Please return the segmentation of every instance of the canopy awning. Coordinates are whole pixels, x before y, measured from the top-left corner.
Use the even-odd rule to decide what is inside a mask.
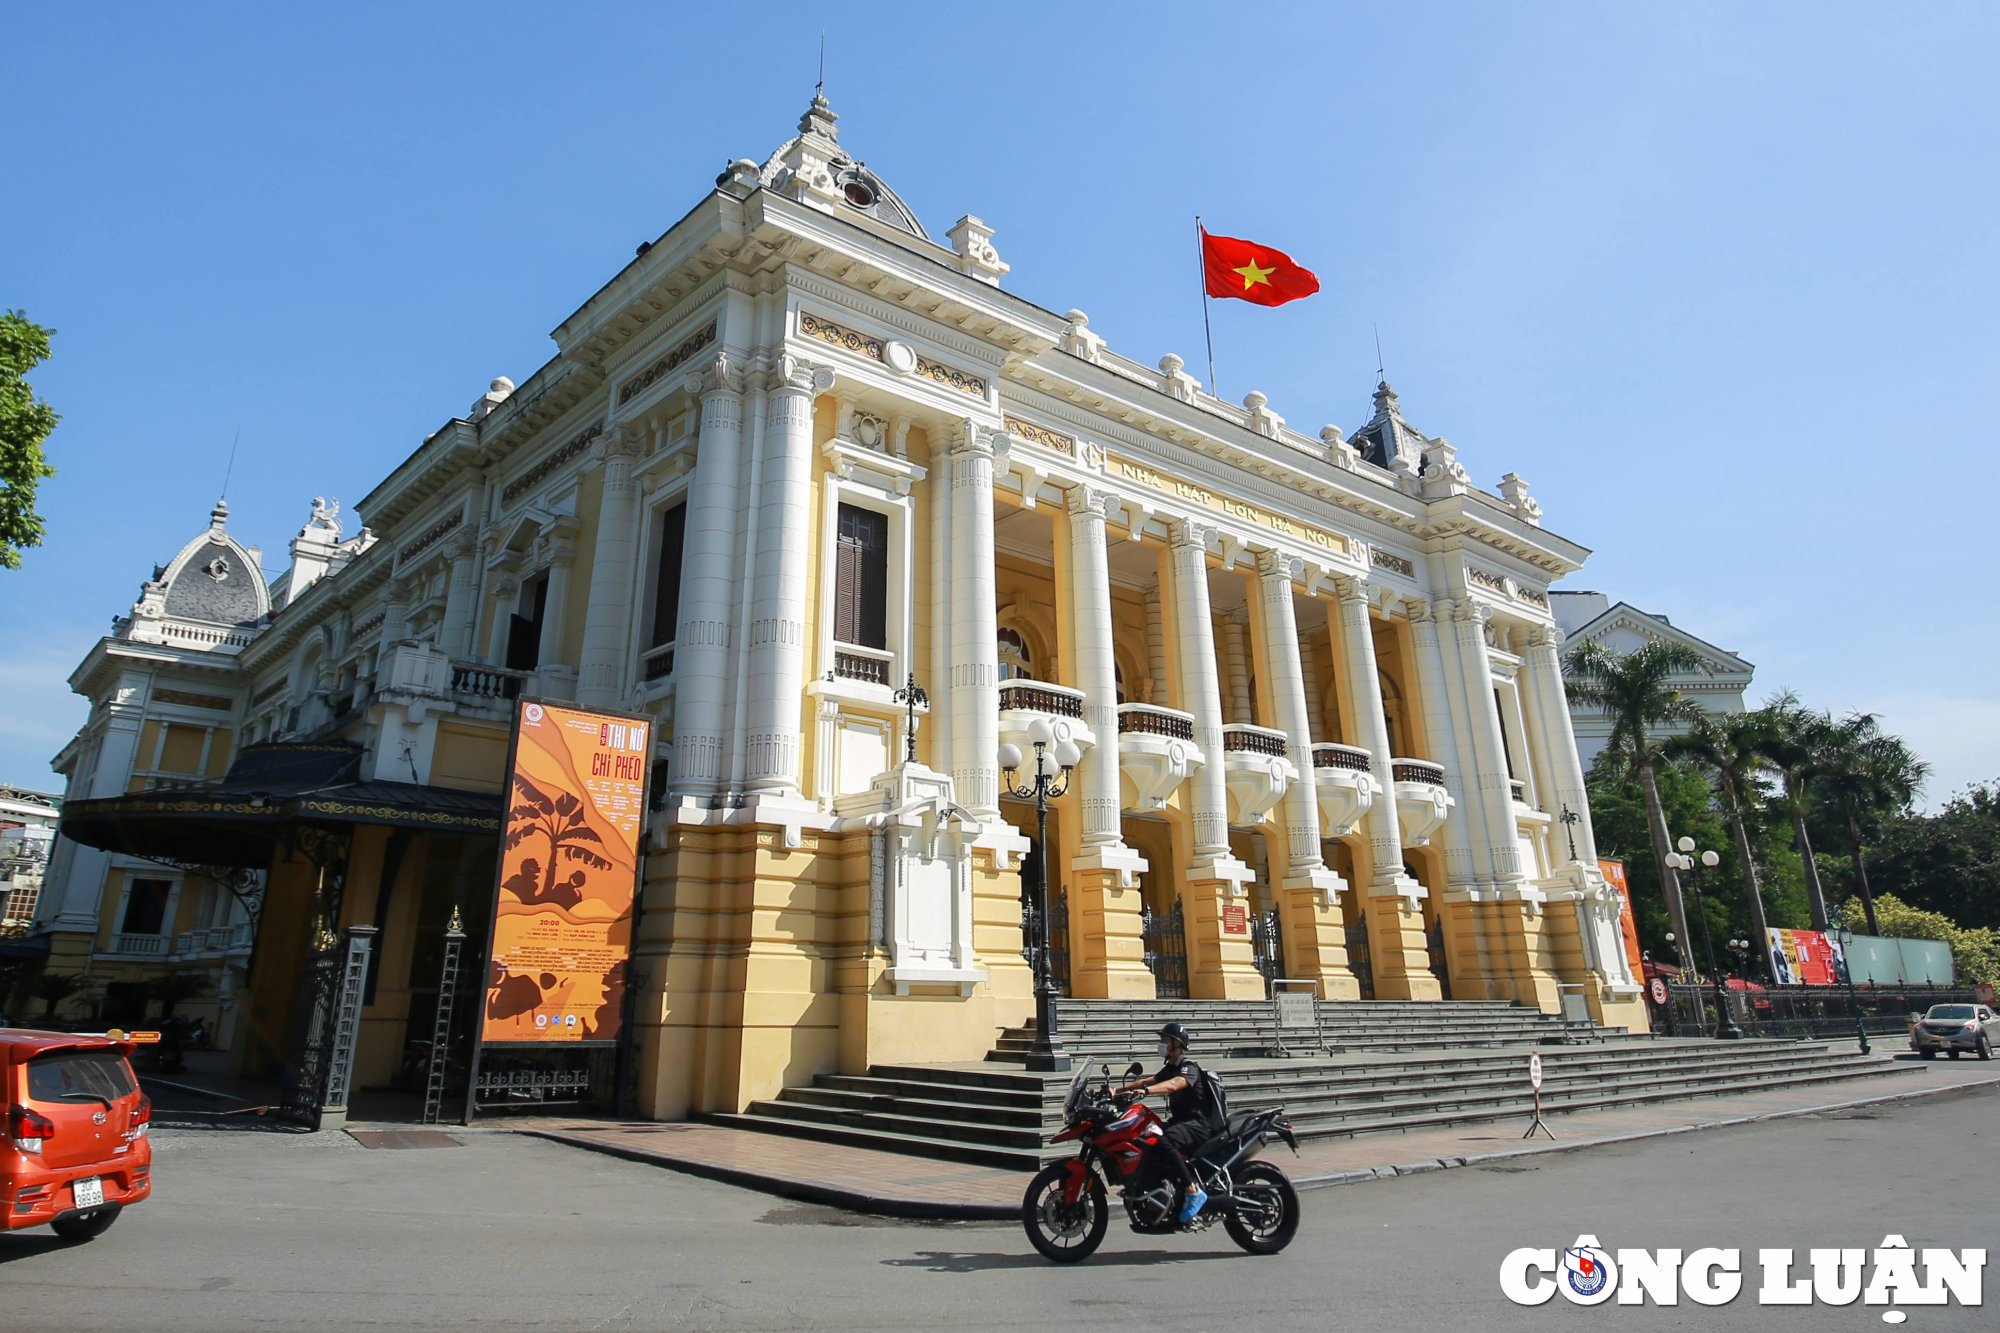
[[[499,834],[503,803],[501,795],[399,782],[358,780],[362,747],[350,742],[247,746],[220,781],[65,803],[59,828],[62,835],[84,845],[145,858],[187,864],[265,868],[298,827],[372,824],[455,833]]]

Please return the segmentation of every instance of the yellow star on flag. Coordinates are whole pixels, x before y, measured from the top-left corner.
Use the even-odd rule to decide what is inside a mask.
[[[1275,271],[1275,266],[1268,268],[1260,268],[1254,256],[1245,266],[1231,270],[1243,277],[1245,292],[1259,284],[1269,285],[1269,274]]]

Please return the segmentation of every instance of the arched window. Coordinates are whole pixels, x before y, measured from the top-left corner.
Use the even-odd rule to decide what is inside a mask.
[[[1031,652],[1023,636],[1016,630],[1010,627],[1000,627],[997,634],[999,680],[1003,681],[1013,679],[1034,679]]]

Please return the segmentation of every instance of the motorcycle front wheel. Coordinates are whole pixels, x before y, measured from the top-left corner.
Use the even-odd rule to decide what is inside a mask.
[[[1057,1263],[1079,1263],[1096,1250],[1107,1232],[1109,1217],[1107,1195],[1102,1180],[1093,1170],[1087,1174],[1087,1183],[1074,1204],[1064,1202],[1064,1186],[1070,1172],[1067,1163],[1055,1163],[1043,1169],[1030,1181],[1022,1203],[1022,1220],[1030,1242],[1045,1257]]]
[[[1239,1175],[1235,1195],[1237,1201],[1226,1216],[1225,1225],[1232,1239],[1246,1252],[1262,1255],[1277,1254],[1291,1242],[1299,1222],[1299,1203],[1294,1187],[1281,1170],[1268,1162],[1256,1161],[1245,1166]]]

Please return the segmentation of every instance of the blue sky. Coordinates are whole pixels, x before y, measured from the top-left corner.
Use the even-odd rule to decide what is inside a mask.
[[[1172,350],[1203,371],[1191,219],[1285,248],[1322,276],[1321,295],[1274,311],[1224,301],[1214,312],[1220,389],[1233,399],[1254,388],[1303,430],[1366,419],[1378,324],[1389,371],[1413,425],[1451,438],[1481,486],[1519,470],[1544,505],[1549,526],[1596,551],[1577,586],[1655,611],[1756,663],[1758,693],[1790,685],[1817,706],[1878,711],[1938,767],[1929,796],[2000,774],[1991,475],[1996,420],[2000,9],[1977,4],[991,6],[757,5],[17,7],[0,60],[16,114],[0,234],[0,301],[60,330],[36,386],[64,414],[42,507],[52,535],[0,582],[0,781],[35,786],[85,712],[64,679],[150,572],[204,524],[238,429],[231,526],[276,563],[318,494],[351,502],[500,373],[522,380],[553,350],[546,332],[695,201],[730,157],[767,155],[810,98],[820,23],[828,26],[828,88],[847,146],[900,191],[936,235],[967,211],[995,226],[1011,289],[1057,311],[1081,306],[1115,349],[1149,362]]]

